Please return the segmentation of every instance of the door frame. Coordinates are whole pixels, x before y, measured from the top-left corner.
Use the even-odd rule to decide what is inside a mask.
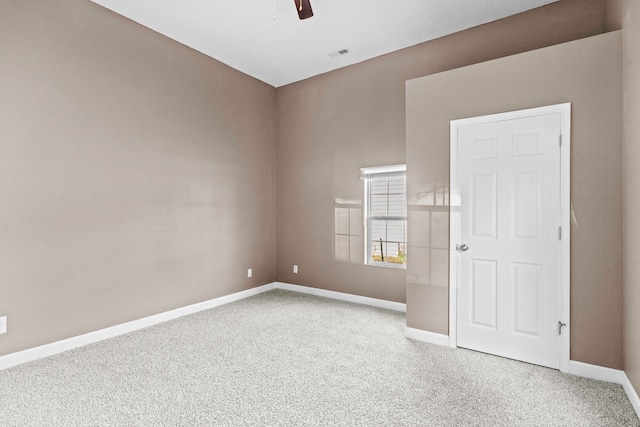
[[[455,120],[450,121],[450,172],[449,259],[449,339],[450,347],[457,347],[457,289],[459,264],[458,259],[459,254],[456,250],[456,245],[459,241],[460,231],[460,203],[461,195],[457,176],[458,172],[458,128],[465,126],[551,114],[560,114],[561,127],[560,174],[560,227],[562,227],[562,235],[558,276],[562,279],[558,290],[559,306],[558,319],[565,323],[560,340],[559,365],[561,372],[569,372],[570,350],[570,244],[571,240],[570,227],[571,204],[570,199],[571,103],[560,104]]]

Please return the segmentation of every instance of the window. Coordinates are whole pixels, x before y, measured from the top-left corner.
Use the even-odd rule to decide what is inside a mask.
[[[407,208],[406,185],[406,165],[401,165],[361,168],[361,176],[365,184],[365,248],[366,264],[406,268],[407,244]]]

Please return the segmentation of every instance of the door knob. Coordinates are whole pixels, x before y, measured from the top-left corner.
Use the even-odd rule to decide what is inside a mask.
[[[456,246],[456,250],[462,252],[464,252],[468,250],[469,248],[467,244],[457,244]]]

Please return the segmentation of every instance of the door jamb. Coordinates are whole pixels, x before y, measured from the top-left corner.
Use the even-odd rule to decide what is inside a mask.
[[[458,135],[458,128],[463,126],[542,115],[555,114],[560,114],[561,121],[560,174],[560,227],[562,227],[562,239],[559,269],[559,276],[561,280],[558,297],[560,302],[558,318],[567,326],[563,328],[560,344],[559,367],[561,372],[569,372],[570,350],[570,244],[571,240],[570,217],[570,197],[571,103],[560,104],[489,115],[455,120],[450,121],[450,182],[449,251],[449,339],[450,347],[457,347],[457,303],[458,253],[455,245],[459,243],[460,223],[460,189],[457,181]]]

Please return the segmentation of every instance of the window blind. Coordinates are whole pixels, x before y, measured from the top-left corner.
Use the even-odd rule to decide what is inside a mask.
[[[367,168],[361,170],[361,177],[365,180],[366,216],[366,226],[367,262],[371,264],[381,263],[398,266],[406,265],[406,237],[407,233],[406,226],[407,208],[406,185],[406,171],[404,165],[395,165],[390,167]]]

